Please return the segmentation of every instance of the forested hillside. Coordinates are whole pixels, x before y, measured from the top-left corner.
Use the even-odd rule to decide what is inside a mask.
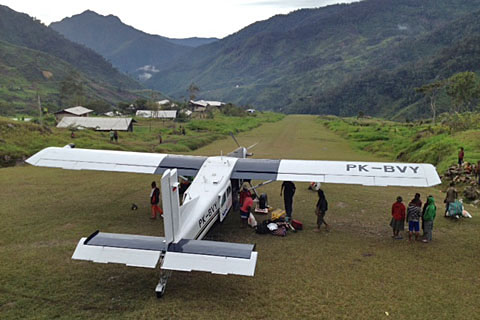
[[[59,108],[65,104],[73,103],[74,94],[79,102],[85,103],[90,100],[98,100],[108,103],[135,99],[138,95],[130,91],[142,88],[140,84],[115,69],[101,56],[89,49],[66,39],[55,31],[45,26],[27,15],[16,12],[4,6],[0,6],[0,114],[9,114],[17,112],[31,113],[37,111],[37,91],[43,104],[51,109]],[[65,90],[62,94],[62,85]]]
[[[421,99],[413,90],[411,73],[416,73],[418,66],[448,59],[445,55],[448,50],[460,50],[461,40],[473,35],[474,29],[455,27],[464,20],[472,19],[479,14],[471,14],[470,18],[463,17],[480,8],[480,0],[366,0],[348,5],[336,5],[323,8],[299,10],[287,15],[276,16],[266,21],[258,22],[233,35],[212,44],[200,47],[173,66],[148,80],[147,85],[179,97],[185,95],[185,90],[192,81],[200,88],[202,97],[220,99],[242,104],[252,104],[258,107],[289,112],[326,113],[347,115],[354,114],[361,110],[373,115],[393,116],[402,108]],[[433,79],[442,74],[449,75],[462,70],[465,66],[442,66],[443,72],[432,67],[416,84]]]
[[[156,35],[147,34],[123,23],[118,17],[112,15],[106,16],[100,15],[92,11],[86,11],[82,13],[52,24],[49,26],[71,40],[91,48],[109,60],[119,69],[132,75],[140,80],[145,80],[160,69],[165,68],[178,58],[191,51],[195,47],[218,40],[214,38],[202,39],[204,38],[171,39]]]

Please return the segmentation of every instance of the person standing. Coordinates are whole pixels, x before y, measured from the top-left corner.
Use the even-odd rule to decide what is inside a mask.
[[[449,215],[448,214],[450,203],[454,203],[458,196],[458,193],[455,187],[454,188],[455,184],[453,181],[450,184],[450,185],[446,192],[446,198],[444,199],[445,207],[445,216]]]
[[[419,240],[420,218],[422,214],[422,202],[420,199],[420,194],[416,193],[414,198],[409,204],[407,210],[407,219],[409,230],[409,241],[411,241],[412,240],[413,232],[415,232],[415,240]]]
[[[286,213],[286,222],[287,222],[291,221],[293,208],[293,198],[296,188],[294,183],[290,181],[285,181],[282,183],[280,195],[281,197],[283,192],[285,209]]]
[[[118,133],[116,129],[114,132],[114,135],[115,143],[118,143],[118,136],[119,138]]]
[[[161,217],[163,214],[163,210],[158,206],[159,202],[160,192],[159,188],[156,186],[156,182],[154,180],[151,184],[152,190],[150,195],[151,209],[151,215],[150,219],[156,219],[157,217],[157,212]]]
[[[480,159],[479,161],[478,159],[477,164],[475,168],[475,175],[477,179],[477,182],[480,186]]]
[[[436,216],[436,207],[435,205],[433,196],[429,195],[427,199],[427,207],[423,218],[424,220],[424,238],[421,242],[427,243],[431,241],[432,241],[433,222]]]
[[[325,196],[324,191],[320,188],[317,192],[319,198],[317,202],[315,211],[317,218],[317,226],[315,230],[313,231],[318,232],[320,232],[320,228],[322,224],[325,224],[326,228],[327,233],[328,232],[330,231],[330,227],[326,222],[324,219],[326,213],[328,209],[328,203]]]
[[[115,141],[114,140],[114,131],[112,130],[111,129],[109,133],[110,141],[111,142]]]
[[[403,200],[401,196],[398,196],[396,202],[392,205],[392,209],[391,211],[392,217],[390,225],[391,225],[393,232],[393,236],[391,236],[395,239],[402,239],[402,238],[399,234],[399,232],[404,230],[404,224],[406,208],[402,202]]]
[[[464,148],[462,147],[460,147],[460,150],[458,154],[458,163],[459,167],[461,167],[464,161]]]

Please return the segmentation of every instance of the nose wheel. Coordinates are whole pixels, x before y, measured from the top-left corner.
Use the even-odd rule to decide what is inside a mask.
[[[160,277],[159,282],[156,287],[155,289],[156,297],[158,298],[162,298],[165,292],[168,279],[171,275],[172,272],[170,271],[165,271],[161,270],[160,273]]]

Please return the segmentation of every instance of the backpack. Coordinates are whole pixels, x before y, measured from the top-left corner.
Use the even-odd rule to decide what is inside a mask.
[[[260,195],[259,200],[259,207],[260,209],[264,209],[267,208],[268,204],[267,197],[268,196],[264,193]]]
[[[270,233],[270,231],[267,226],[271,221],[267,220],[265,220],[261,223],[257,224],[256,229],[256,233],[261,234],[266,234]]]

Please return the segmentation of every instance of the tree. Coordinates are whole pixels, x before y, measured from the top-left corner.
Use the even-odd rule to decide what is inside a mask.
[[[445,87],[446,81],[444,80],[439,80],[434,82],[415,89],[415,91],[424,94],[430,101],[430,105],[432,113],[433,122],[434,126],[436,122],[436,110],[437,112],[436,102],[439,92]]]
[[[478,78],[475,72],[462,72],[454,75],[447,80],[446,92],[448,96],[452,98],[454,112],[457,113],[462,111],[466,111],[471,109],[472,102],[480,97],[480,88],[478,82]]]
[[[198,94],[200,90],[198,86],[194,83],[192,82],[189,87],[188,90],[190,100],[194,100],[195,99],[197,94]]]
[[[79,73],[73,69],[60,83],[60,95],[61,103],[65,105],[72,105],[74,106],[83,104],[85,100],[83,83],[82,82]]]
[[[86,107],[93,110],[98,114],[102,114],[111,111],[112,107],[111,105],[106,102],[102,100],[95,100],[86,104],[85,108]]]

